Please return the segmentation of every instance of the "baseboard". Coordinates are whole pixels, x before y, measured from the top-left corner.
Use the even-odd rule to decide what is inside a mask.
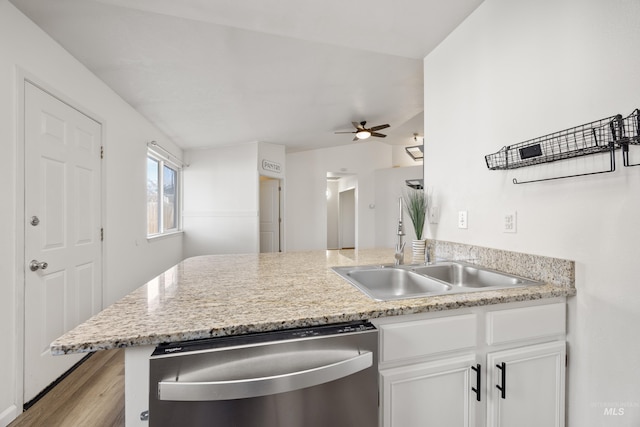
[[[60,383],[66,378],[81,365],[95,353],[93,352],[86,355],[65,372],[59,377],[38,393],[34,398],[29,401],[24,403],[23,410],[26,411],[34,405],[48,393],[56,386]]]
[[[19,415],[17,406],[13,405],[12,405],[0,413],[0,427],[5,427],[15,419]]]

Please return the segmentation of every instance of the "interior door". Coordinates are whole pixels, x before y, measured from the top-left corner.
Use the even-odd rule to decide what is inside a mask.
[[[102,305],[101,256],[101,124],[26,81],[25,88],[25,260],[24,402],[27,402],[77,362],[83,355],[50,356],[49,346],[52,341],[99,311]]]
[[[356,225],[355,220],[356,216],[355,189],[351,189],[339,193],[339,206],[340,248],[343,249],[355,249],[355,233]]]
[[[260,184],[260,252],[280,252],[280,181],[276,179],[270,179],[261,177]]]

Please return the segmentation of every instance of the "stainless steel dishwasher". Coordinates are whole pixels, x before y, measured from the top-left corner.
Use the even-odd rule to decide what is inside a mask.
[[[169,426],[278,427],[376,427],[378,423],[378,384],[377,361],[378,333],[374,326],[366,321],[346,324],[330,325],[282,331],[168,344],[157,347],[151,357],[150,370],[149,422],[151,427]]]

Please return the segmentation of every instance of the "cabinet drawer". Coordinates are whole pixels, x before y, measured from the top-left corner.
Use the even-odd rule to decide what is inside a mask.
[[[461,315],[383,325],[379,326],[381,338],[381,348],[380,361],[385,362],[435,354],[449,351],[473,348],[477,345],[476,318],[475,314]]]
[[[540,338],[551,336],[564,335],[566,332],[566,303],[553,304],[522,308],[488,312],[487,315],[487,344],[494,345],[524,340]]]

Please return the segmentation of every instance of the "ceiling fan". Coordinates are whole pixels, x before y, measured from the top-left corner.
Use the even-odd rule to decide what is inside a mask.
[[[375,126],[368,128],[365,127],[367,121],[361,121],[360,123],[352,122],[353,126],[357,129],[355,131],[347,132],[335,132],[335,134],[341,134],[350,133],[355,134],[353,141],[361,140],[362,139],[366,139],[372,136],[383,138],[387,136],[376,131],[390,127],[390,125],[386,124]]]

